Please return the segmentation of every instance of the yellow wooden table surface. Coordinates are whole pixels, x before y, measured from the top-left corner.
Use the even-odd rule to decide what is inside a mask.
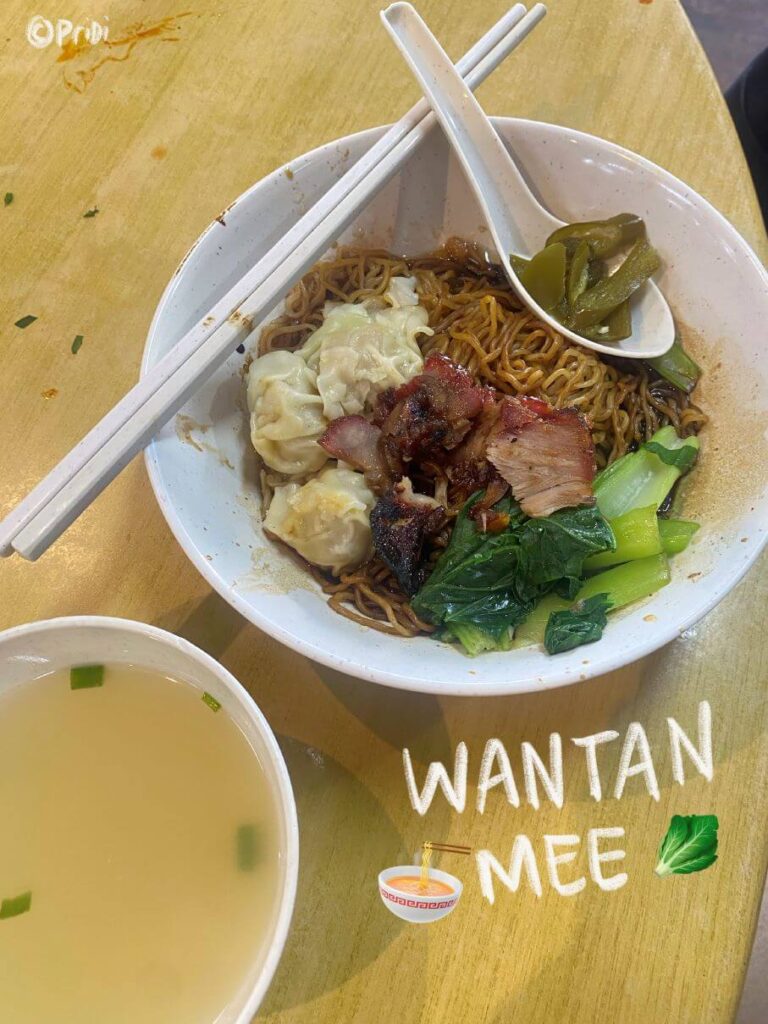
[[[55,547],[34,566],[17,559],[0,565],[0,627],[60,614],[101,613],[142,619],[181,633],[222,660],[252,692],[279,736],[291,770],[299,809],[303,855],[292,935],[261,1014],[273,1024],[528,1022],[702,1024],[732,1020],[748,955],[766,866],[768,639],[761,621],[768,581],[764,563],[687,638],[612,676],[541,695],[477,701],[410,695],[357,682],[299,658],[244,622],[198,576],[173,540],[154,502],[141,460],[136,460]],[[247,186],[284,161],[340,134],[393,120],[417,98],[415,88],[379,24],[374,0],[257,0],[192,0],[188,15],[182,2],[127,0],[59,12],[73,19],[109,16],[111,40],[127,42],[58,62],[56,46],[34,49],[24,37],[33,8],[26,0],[6,0],[0,44],[0,193],[13,192],[13,202],[1,207],[0,336],[3,345],[0,414],[0,510],[9,509],[134,381],[152,311],[177,263],[207,222]],[[545,24],[480,90],[487,110],[563,123],[625,144],[668,168],[716,203],[765,258],[766,246],[746,168],[715,80],[676,0],[553,0]],[[487,846],[506,862],[515,834],[576,833],[601,825],[624,825],[630,883],[614,894],[591,886],[577,897],[501,892],[494,907],[482,900],[472,864],[452,862],[467,882],[461,905],[442,925],[424,929],[404,927],[378,902],[374,874],[430,837]],[[656,760],[662,799],[654,804],[639,779],[631,779],[623,800],[590,801],[580,752],[566,746],[566,807],[514,810],[494,792],[485,815],[452,813],[440,798],[424,820],[410,809],[403,780],[400,748],[409,746],[420,765],[451,756],[459,739],[469,743],[472,781],[486,737],[500,736],[516,759],[523,738],[545,752],[550,731],[576,737],[636,721],[646,725]],[[704,874],[660,882],[650,870],[671,813],[716,811],[721,823],[721,860]],[[682,788],[672,783],[665,717],[673,714],[694,736],[697,704],[706,697],[714,708],[716,769],[712,784],[697,776]],[[455,57],[503,11],[504,0],[424,0],[421,9]],[[613,780],[618,754],[606,751],[604,779]],[[26,313],[40,318],[23,332],[13,324]],[[76,334],[85,338],[77,356],[69,350]],[[139,19],[150,33],[128,30]]]

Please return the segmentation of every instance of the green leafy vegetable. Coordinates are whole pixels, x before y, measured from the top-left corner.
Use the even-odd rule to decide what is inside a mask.
[[[103,685],[105,669],[103,665],[99,664],[90,665],[76,666],[70,669],[70,688],[73,690],[101,687]]]
[[[576,596],[577,602],[585,603],[596,596],[604,596],[609,600],[611,612],[652,594],[667,584],[670,579],[669,565],[665,555],[660,555],[634,560],[596,574],[584,583]],[[571,609],[571,604],[555,594],[549,594],[542,598],[526,619],[515,629],[514,648],[544,642],[546,627],[551,614]]]
[[[599,594],[582,601],[577,601],[570,609],[552,612],[546,625],[544,636],[544,646],[549,654],[561,653],[582,645],[599,640],[607,623],[607,613],[612,605],[606,594]]]
[[[30,890],[16,897],[3,899],[0,905],[0,920],[15,917],[28,912],[31,908],[32,894]]]
[[[583,600],[604,592],[610,598],[612,611],[651,595],[669,583],[671,576],[667,558],[662,554],[651,557],[630,561],[597,574],[586,581],[578,593],[577,600]]]
[[[412,601],[416,613],[434,624],[446,627],[457,640],[467,640],[467,650],[472,653],[509,644],[509,629],[522,622],[542,595],[555,588],[571,598],[580,586],[584,560],[588,555],[613,547],[614,541],[610,529],[596,508],[563,509],[544,519],[526,519],[513,499],[506,497],[493,507],[509,516],[509,526],[499,533],[481,533],[470,516],[471,508],[481,495],[476,493],[465,505],[457,520],[448,546],[438,561],[432,574]]]
[[[672,874],[687,874],[704,870],[716,861],[718,842],[718,818],[714,815],[692,815],[686,816],[674,815],[671,820],[669,828],[659,848],[658,863],[654,872],[660,877],[666,877]]]
[[[4,198],[4,204],[6,207],[12,204],[14,200],[14,194],[10,192],[6,192]]]
[[[690,466],[699,449],[698,439],[692,436],[682,440],[671,425],[656,432],[650,440],[636,451],[628,454],[617,460],[599,474],[594,481],[594,491],[598,507],[607,520],[612,520],[634,509],[651,506],[660,507],[669,492],[684,470],[680,464]],[[682,449],[691,449],[683,455],[678,454]]]
[[[493,651],[502,651],[511,649],[513,632],[509,628],[498,635],[492,634],[473,624],[467,623],[453,622],[450,627],[446,627],[442,639],[459,641],[470,656],[476,656],[482,653]]]
[[[520,625],[515,629],[512,647],[516,649],[527,646],[543,643],[546,626],[551,614],[555,612],[568,610],[571,606],[572,602],[561,597],[555,593],[550,593],[541,598],[532,611]]]
[[[33,323],[39,318],[33,315],[25,315],[15,322],[15,326],[21,329],[25,329]]]
[[[416,613],[437,625],[473,624],[498,639],[511,626],[520,621],[533,605],[537,592],[537,587],[526,587],[518,574],[518,538],[513,528],[513,523],[519,524],[523,517],[510,498],[504,498],[495,506],[496,510],[510,515],[510,524],[506,530],[498,533],[482,533],[470,517],[471,508],[480,497],[479,492],[467,502],[458,517],[448,546],[438,561],[430,577],[411,602]]]
[[[659,519],[657,524],[664,553],[669,556],[680,553],[687,548],[693,536],[700,528],[698,523],[690,521],[675,519]]]
[[[662,551],[662,547],[656,507],[652,505],[643,509],[634,509],[615,519],[608,522],[615,538],[615,549],[588,557],[583,565],[586,570],[590,571],[658,554]]]
[[[253,871],[263,858],[263,835],[257,824],[242,824],[238,829],[236,837],[237,861],[239,870],[246,872]]]
[[[617,544],[609,524],[593,506],[561,509],[544,518],[530,518],[519,529],[521,556],[521,570],[534,584],[541,585],[566,581],[565,596],[574,596],[581,584],[584,562],[587,557],[612,550]]]
[[[670,382],[680,390],[688,394],[693,391],[701,375],[701,371],[698,365],[685,351],[679,337],[676,337],[672,347],[661,356],[648,360],[650,366],[662,377]]]
[[[94,207],[84,212],[83,217],[87,219],[95,217],[99,212],[99,207]]]
[[[202,696],[202,701],[214,712],[218,712],[221,707],[221,703],[209,693],[205,691]]]
[[[674,448],[668,448],[657,442],[651,440],[644,445],[645,450],[656,454],[665,464],[679,469],[682,475],[694,465],[698,456],[698,448],[687,444]]]
[[[84,339],[84,335],[77,335],[74,339],[71,346],[71,351],[73,355],[77,354],[83,343]]]

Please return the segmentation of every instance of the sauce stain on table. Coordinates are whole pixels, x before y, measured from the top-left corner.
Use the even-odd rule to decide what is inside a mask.
[[[83,38],[65,43],[57,59],[57,63],[77,60],[80,65],[64,72],[64,83],[66,88],[74,92],[83,93],[90,86],[99,70],[108,63],[122,63],[128,60],[138,44],[152,40],[175,43],[179,41],[180,26],[178,21],[189,16],[194,12],[186,11],[177,15],[169,16],[150,24],[139,22],[130,25],[123,34],[114,39],[104,40],[93,46]]]

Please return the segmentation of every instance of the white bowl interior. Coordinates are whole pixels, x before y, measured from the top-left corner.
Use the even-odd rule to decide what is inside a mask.
[[[246,1024],[251,1018],[267,989],[282,952],[293,908],[298,868],[298,833],[295,806],[287,769],[276,741],[266,721],[250,696],[231,675],[210,657],[186,641],[159,629],[131,621],[107,618],[81,617],[38,622],[0,633],[0,678],[4,687],[18,685],[58,669],[84,663],[129,663],[185,681],[215,697],[246,737],[264,772],[274,800],[280,831],[278,846],[281,863],[280,883],[281,891],[270,926],[271,938],[261,951],[241,992],[234,995],[231,1005],[218,1024]]]
[[[663,645],[700,618],[733,586],[762,548],[768,525],[768,505],[764,467],[768,462],[766,429],[768,366],[763,356],[763,330],[768,318],[768,278],[754,254],[722,215],[678,179],[640,157],[603,140],[557,126],[500,117],[495,124],[545,203],[565,221],[603,217],[627,210],[643,215],[665,262],[659,282],[705,375],[697,394],[714,421],[703,433],[703,456],[687,490],[685,512],[703,524],[691,547],[673,562],[673,582],[648,601],[613,618],[599,644],[551,657],[536,647],[470,659],[451,647],[425,638],[403,641],[352,623],[329,610],[313,581],[261,533],[254,461],[247,436],[242,375],[243,355],[233,355],[147,450],[147,463],[157,498],[179,542],[208,581],[248,619],[298,651],[350,674],[390,685],[427,692],[473,695],[525,692],[572,682],[617,668]],[[291,162],[246,191],[227,212],[224,226],[215,221],[193,247],[167,288],[150,329],[143,365],[144,373],[384,130],[374,129],[326,145]],[[450,235],[463,235],[489,245],[489,237],[460,169],[436,131],[409,163],[370,204],[340,240],[414,254],[432,249]]]

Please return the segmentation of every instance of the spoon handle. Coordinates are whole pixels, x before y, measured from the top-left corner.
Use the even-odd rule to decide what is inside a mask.
[[[381,13],[384,24],[427,97],[471,184],[500,254],[530,255],[540,249],[544,238],[562,223],[540,205],[479,104],[455,70],[451,61],[418,13],[409,3],[397,2]]]
[[[397,1],[381,13],[382,21],[421,87],[464,170],[496,247],[499,262],[518,296],[533,313],[554,331],[580,346],[611,355],[646,360],[666,352],[673,344],[675,333],[671,311],[659,289],[651,280],[632,297],[632,331],[629,337],[615,344],[588,339],[557,320],[551,311],[543,308],[522,285],[509,255],[532,256],[541,250],[547,237],[564,223],[551,215],[539,202],[480,105],[464,83],[435,37],[410,3]]]

